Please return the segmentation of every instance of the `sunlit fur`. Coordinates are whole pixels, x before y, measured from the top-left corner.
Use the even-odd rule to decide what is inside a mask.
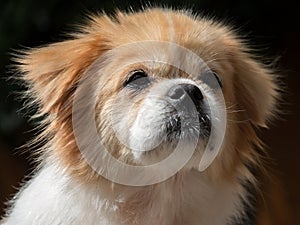
[[[257,149],[262,148],[262,144],[255,133],[258,128],[267,126],[267,121],[273,116],[277,94],[276,85],[271,71],[251,56],[250,51],[231,29],[219,22],[194,16],[188,12],[165,9],[149,9],[141,12],[127,13],[118,12],[112,17],[105,15],[91,16],[89,22],[68,40],[43,47],[27,51],[17,59],[22,76],[29,88],[28,93],[33,105],[39,105],[39,115],[46,116],[43,122],[45,129],[41,136],[37,137],[37,142],[46,141],[45,145],[38,153],[41,159],[40,168],[29,182],[21,190],[12,203],[12,207],[8,212],[4,224],[101,224],[174,225],[184,224],[219,225],[230,224],[234,218],[242,218],[244,214],[244,204],[249,197],[244,185],[248,184],[257,185],[257,181],[249,169],[263,170],[262,161]],[[223,78],[223,92],[227,109],[227,129],[223,148],[209,168],[201,173],[194,169],[181,171],[165,182],[145,187],[132,187],[115,184],[103,178],[93,171],[82,157],[75,142],[72,127],[72,103],[77,84],[89,66],[102,54],[121,45],[146,40],[171,41],[196,53],[214,70]],[[119,144],[109,123],[108,115],[114,99],[120,91],[125,74],[111,75],[102,80],[102,90],[97,107],[99,118],[99,133],[104,144],[110,148],[115,157],[126,158],[129,150]],[[160,76],[169,77],[166,72]]]

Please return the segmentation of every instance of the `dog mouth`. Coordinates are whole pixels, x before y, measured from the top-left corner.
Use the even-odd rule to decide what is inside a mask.
[[[195,114],[190,114],[186,112],[175,112],[170,115],[165,122],[166,138],[167,141],[170,142],[181,139],[189,139],[193,138],[200,139],[206,139],[210,136],[211,130],[211,118],[209,113],[205,113],[199,112]]]

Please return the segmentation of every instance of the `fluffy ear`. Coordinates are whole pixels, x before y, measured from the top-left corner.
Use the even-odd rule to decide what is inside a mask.
[[[274,74],[268,69],[266,67],[250,57],[248,53],[240,53],[235,55],[234,61],[235,73],[235,81],[234,81],[236,97],[238,104],[238,108],[245,112],[246,119],[250,119],[250,120],[254,126],[258,126],[267,127],[266,123],[269,118],[274,115],[276,108],[276,103],[278,96],[278,89],[275,80]]]
[[[20,63],[19,67],[23,75],[22,79],[26,81],[29,87],[28,93],[34,99],[34,103],[38,102],[42,114],[47,113],[56,113],[59,108],[72,94],[78,81],[83,73],[96,58],[104,51],[104,47],[100,45],[102,44],[101,38],[95,35],[93,36],[89,34],[82,34],[75,38],[74,39],[31,50],[27,52],[16,60]]]

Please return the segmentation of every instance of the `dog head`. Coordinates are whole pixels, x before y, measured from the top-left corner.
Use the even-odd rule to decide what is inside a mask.
[[[255,60],[246,47],[230,28],[210,20],[195,17],[186,12],[163,9],[152,9],[141,12],[125,14],[118,12],[113,18],[105,15],[91,17],[90,22],[70,40],[32,50],[20,57],[20,67],[26,81],[29,85],[34,104],[40,104],[40,114],[48,114],[44,136],[50,137],[50,145],[46,153],[59,160],[61,164],[74,174],[86,178],[99,177],[92,168],[88,158],[103,169],[97,159],[99,150],[97,143],[99,138],[102,147],[115,158],[128,165],[148,166],[166,159],[176,151],[179,152],[175,161],[182,156],[188,154],[185,149],[193,149],[191,157],[186,159],[185,165],[180,167],[181,170],[199,169],[199,163],[204,156],[206,147],[214,148],[216,144],[218,153],[210,156],[209,163],[214,160],[205,172],[212,178],[220,179],[244,176],[252,179],[246,165],[259,163],[259,157],[252,146],[260,144],[254,129],[258,127],[264,127],[274,111],[277,96],[276,85],[270,70]],[[88,156],[84,157],[76,139],[78,135],[85,140],[83,146],[90,146],[87,151]],[[93,129],[89,122],[95,127],[96,136],[91,134]],[[215,144],[220,136],[223,143]],[[225,131],[219,136],[221,127]],[[84,127],[83,131],[77,125]],[[91,139],[98,139],[95,143]]]

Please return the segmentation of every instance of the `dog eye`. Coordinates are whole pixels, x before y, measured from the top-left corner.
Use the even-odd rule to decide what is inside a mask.
[[[146,87],[150,85],[150,79],[147,74],[147,73],[142,70],[136,70],[131,72],[129,77],[123,84],[124,87],[128,86],[132,88],[139,89],[145,88]]]
[[[221,78],[215,71],[210,70],[205,72],[200,76],[200,79],[210,87],[213,89],[223,88],[223,84]]]

